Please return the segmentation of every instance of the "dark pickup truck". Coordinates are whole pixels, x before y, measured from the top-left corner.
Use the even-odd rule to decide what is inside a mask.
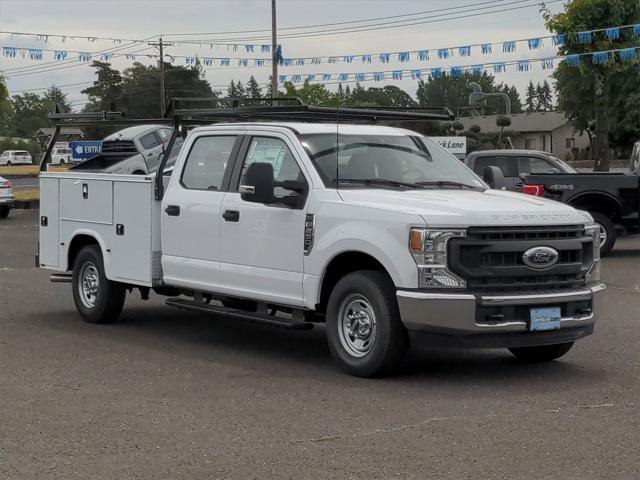
[[[570,205],[578,209],[590,212],[601,228],[601,255],[607,254],[614,246],[618,233],[638,233],[640,228],[640,143],[638,142],[633,151],[628,172],[610,173],[578,173],[556,158],[543,152],[525,152],[503,151],[492,160],[483,152],[474,152],[473,158],[468,158],[466,164],[478,172],[479,167],[496,166],[500,171],[498,180],[493,174],[490,183],[495,183],[494,188],[505,188],[548,198]],[[515,179],[505,172],[505,165],[519,169]],[[527,171],[520,171],[523,164],[531,168]]]
[[[640,208],[640,171],[624,173],[541,174],[524,176],[525,185],[538,186],[537,190],[545,197],[566,203],[579,209],[589,211],[601,228],[601,254],[606,254],[613,248],[619,230],[625,233],[637,233],[640,228],[639,212]]]

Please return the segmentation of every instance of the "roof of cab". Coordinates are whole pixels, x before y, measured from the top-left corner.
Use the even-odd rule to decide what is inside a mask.
[[[150,131],[154,131],[161,128],[172,128],[165,125],[146,124],[144,125],[138,125],[129,127],[118,131],[104,138],[104,140],[110,141],[111,140],[131,140],[143,133]]]
[[[245,122],[241,123],[219,123],[196,128],[195,131],[232,128],[245,130],[247,129],[276,127],[288,129],[300,134],[309,134],[336,133],[338,130],[340,134],[361,135],[367,134],[372,135],[395,135],[400,136],[409,134],[414,132],[401,128],[379,125],[374,125],[323,123],[283,122]]]

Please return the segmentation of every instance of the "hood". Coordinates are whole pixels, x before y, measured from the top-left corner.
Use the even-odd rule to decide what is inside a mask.
[[[355,205],[419,215],[430,225],[448,227],[503,225],[507,223],[512,226],[583,224],[593,221],[589,214],[560,203],[543,198],[501,190],[474,191],[470,190],[442,189],[408,190],[404,191],[381,189],[343,189],[338,191],[344,202]]]

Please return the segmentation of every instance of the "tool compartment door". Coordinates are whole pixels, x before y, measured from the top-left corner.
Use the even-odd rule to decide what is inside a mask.
[[[107,254],[110,258],[112,279],[120,282],[152,286],[152,206],[153,184],[149,182],[114,181],[113,185],[114,201],[114,216],[113,235],[110,250]]]
[[[40,184],[39,250],[39,266],[47,268],[56,269],[60,267],[59,257],[60,241],[59,237],[60,233],[59,204],[59,178],[54,178],[40,177]]]

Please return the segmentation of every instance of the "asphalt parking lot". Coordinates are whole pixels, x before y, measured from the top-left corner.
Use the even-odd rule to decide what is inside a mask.
[[[37,210],[15,211],[0,226],[0,479],[125,479],[129,478],[258,479],[638,479],[640,473],[640,237],[622,238],[613,254],[604,261],[603,278],[608,285],[595,335],[581,342],[562,360],[546,365],[520,365],[505,351],[446,351],[413,349],[400,376],[375,381],[347,377],[333,365],[321,327],[309,332],[294,332],[165,308],[159,296],[146,303],[131,295],[120,324],[101,326],[83,323],[76,314],[68,284],[49,284],[47,272],[33,268],[37,236]]]

